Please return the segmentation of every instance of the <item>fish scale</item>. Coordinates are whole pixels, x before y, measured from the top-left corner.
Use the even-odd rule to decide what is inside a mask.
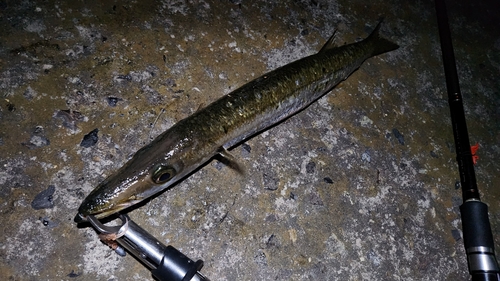
[[[333,35],[318,53],[298,60],[278,68],[255,79],[219,99],[188,117],[178,122],[136,153],[126,164],[96,187],[83,201],[75,218],[76,223],[84,221],[88,215],[103,218],[134,205],[151,196],[166,189],[203,165],[216,155],[222,156],[231,167],[241,170],[233,156],[229,155],[228,149],[257,133],[277,123],[303,109],[328,92],[340,82],[348,78],[350,74],[360,67],[365,60],[373,56],[397,49],[397,45],[379,36],[380,22],[370,36],[359,42],[338,47],[332,46]]]

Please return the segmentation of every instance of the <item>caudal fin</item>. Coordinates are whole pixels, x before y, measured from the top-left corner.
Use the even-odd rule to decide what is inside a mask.
[[[379,31],[383,19],[380,19],[380,20],[376,27],[373,31],[364,41],[369,42],[373,47],[372,57],[373,56],[374,56],[387,52],[400,48],[398,47],[400,46],[380,36]]]

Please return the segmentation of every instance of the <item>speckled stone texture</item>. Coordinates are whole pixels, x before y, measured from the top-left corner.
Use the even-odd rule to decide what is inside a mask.
[[[398,50],[368,60],[357,72],[309,108],[231,150],[247,171],[243,177],[215,159],[180,183],[129,213],[132,219],[164,243],[173,245],[191,258],[206,261],[202,272],[214,280],[468,280],[459,209],[461,202],[453,140],[433,1],[185,1],[45,1],[0,1],[0,219],[0,280],[153,280],[148,270],[130,255],[123,259],[101,243],[92,227],[77,227],[73,220],[80,202],[97,184],[123,164],[129,156],[174,123],[265,72],[318,51],[335,29],[337,45],[361,40],[371,32],[382,14],[386,17],[380,33],[402,46]],[[499,3],[449,2],[449,15],[471,142],[480,142],[476,172],[483,201],[488,204],[495,243],[500,245],[500,79],[500,44]]]

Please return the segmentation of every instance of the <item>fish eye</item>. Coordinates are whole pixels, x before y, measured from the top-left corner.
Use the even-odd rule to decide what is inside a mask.
[[[159,166],[154,172],[152,178],[155,183],[160,184],[170,180],[171,179],[175,176],[176,172],[174,168],[166,166]]]

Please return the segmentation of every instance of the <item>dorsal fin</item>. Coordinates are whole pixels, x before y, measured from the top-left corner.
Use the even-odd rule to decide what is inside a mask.
[[[325,51],[337,47],[334,44],[334,38],[336,33],[336,29],[333,34],[331,36],[323,46],[319,52],[317,53],[321,53]]]

